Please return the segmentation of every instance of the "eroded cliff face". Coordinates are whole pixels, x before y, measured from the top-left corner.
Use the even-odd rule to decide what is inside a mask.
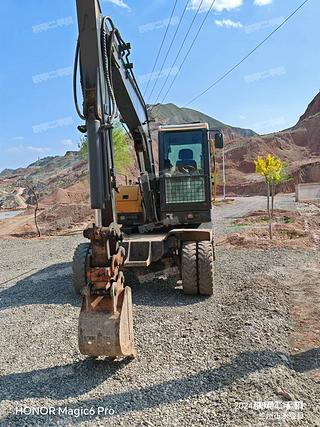
[[[305,112],[300,118],[297,125],[301,124],[301,122],[319,113],[320,113],[320,92],[319,92],[310,103],[307,108]]]
[[[173,104],[159,105],[152,109],[152,116],[155,121],[151,123],[155,159],[157,164],[158,155],[157,140],[157,127],[161,124],[183,123],[189,121],[207,121],[211,127],[221,128],[225,136],[226,144],[225,150],[227,177],[227,189],[229,193],[238,194],[263,194],[265,190],[263,180],[256,174],[253,161],[260,155],[273,154],[289,163],[289,172],[293,179],[289,182],[279,187],[279,191],[293,191],[296,182],[320,182],[320,94],[317,94],[295,126],[280,132],[261,136],[248,129],[233,127],[220,122],[215,119],[195,110],[187,109],[181,109]],[[20,168],[16,170],[5,170],[0,175],[0,208],[14,209],[21,207],[21,198],[28,204],[33,204],[32,198],[26,189],[21,194],[19,182],[22,178],[26,178],[34,182],[42,205],[47,206],[63,203],[87,203],[89,197],[87,181],[87,162],[83,160],[78,152],[67,152],[65,156],[58,156],[42,159],[26,168]],[[129,179],[136,180],[138,174],[134,163],[123,172]],[[120,175],[118,181],[119,185],[124,184],[125,180],[124,176]],[[218,164],[221,164],[221,153],[218,152]]]
[[[280,186],[278,191],[294,191],[295,184],[301,182],[320,182],[320,94],[318,94],[310,104],[295,126],[286,130],[272,134],[247,138],[239,138],[232,141],[226,147],[225,151],[228,188],[229,192],[236,194],[260,194],[265,191],[263,180],[255,174],[255,169],[253,161],[260,155],[264,156],[270,153],[287,162],[289,166],[289,172],[292,177],[291,181]],[[218,161],[221,163],[221,154]]]

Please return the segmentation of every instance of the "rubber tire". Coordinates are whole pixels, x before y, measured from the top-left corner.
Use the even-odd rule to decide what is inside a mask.
[[[183,289],[183,292],[188,295],[198,295],[197,265],[197,246],[196,242],[185,242],[182,244],[181,263],[181,273]]]
[[[212,243],[208,241],[201,241],[199,242],[184,242],[182,246],[181,263],[181,273],[183,289],[184,293],[188,295],[197,295],[210,296],[213,294],[214,286],[214,252]]]
[[[198,244],[198,289],[200,295],[209,296],[213,295],[214,285],[214,255],[213,246],[211,242],[207,241],[200,241]]]
[[[86,277],[86,271],[88,255],[90,250],[90,243],[82,243],[78,245],[75,251],[73,258],[72,271],[73,271],[72,280],[73,287],[76,293],[80,295],[82,289],[86,286],[87,282]]]

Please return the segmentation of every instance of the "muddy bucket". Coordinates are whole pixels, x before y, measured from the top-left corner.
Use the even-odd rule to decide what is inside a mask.
[[[98,356],[112,357],[125,356],[133,357],[137,354],[134,349],[133,323],[132,312],[132,304],[131,289],[126,286],[116,297],[106,296],[96,296],[88,295],[84,296],[81,310],[79,318],[78,339],[79,337],[79,347],[81,354],[95,357]]]

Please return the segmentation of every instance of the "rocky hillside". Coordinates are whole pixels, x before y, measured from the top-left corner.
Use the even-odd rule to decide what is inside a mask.
[[[155,133],[159,125],[165,125],[180,124],[196,122],[208,123],[210,128],[215,129],[222,129],[227,140],[230,140],[237,137],[249,137],[257,135],[255,132],[249,129],[244,129],[230,126],[219,121],[201,112],[187,108],[180,108],[174,104],[170,103],[171,104],[158,104],[149,107],[148,111],[151,118],[155,122],[152,122],[152,131]]]
[[[173,104],[149,106],[150,115],[153,120],[151,128],[153,136],[155,154],[157,158],[157,127],[162,124],[180,124],[188,122],[208,122],[210,127],[222,129],[227,142],[225,150],[226,158],[228,192],[236,194],[252,194],[264,192],[264,183],[254,172],[253,160],[259,155],[274,154],[290,164],[290,172],[294,179],[281,189],[293,191],[295,182],[320,182],[320,94],[318,94],[310,104],[295,126],[284,131],[262,136],[255,134],[252,130],[233,127],[192,109],[180,108]],[[64,156],[46,157],[25,168],[14,170],[6,169],[0,173],[0,209],[6,209],[25,208],[25,204],[34,204],[31,192],[23,186],[23,178],[35,185],[42,206],[54,206],[55,204],[86,203],[88,198],[87,165],[78,152],[67,152]],[[134,168],[130,167],[125,171],[129,178],[134,178],[135,173]],[[120,177],[120,182],[125,178]]]
[[[315,96],[315,97],[308,106],[306,111],[300,118],[298,125],[300,124],[305,120],[318,114],[319,114],[320,110],[320,92],[319,94]]]
[[[33,204],[34,202],[31,192],[25,187],[23,181],[25,180],[32,184],[36,191],[40,196],[41,201],[45,204],[49,195],[51,201],[54,193],[66,191],[76,184],[86,180],[87,172],[87,163],[83,161],[79,152],[69,151],[63,156],[46,157],[30,165],[26,168],[20,168],[16,170],[6,169],[0,175],[0,208],[5,209],[21,208],[21,198],[28,204]],[[55,202],[59,202],[58,198]]]
[[[77,203],[88,198],[87,171],[87,164],[82,159],[80,153],[76,152],[67,152],[65,156],[46,157],[30,165],[26,168],[20,168],[16,170],[6,169],[0,173],[0,209],[12,209],[25,207],[22,200],[31,205],[34,201],[32,195],[28,189],[26,189],[20,181],[24,179],[33,184],[39,195],[42,206],[53,205],[56,203]],[[155,158],[157,159],[157,129],[160,124],[180,124],[188,122],[208,122],[210,127],[223,129],[228,139],[246,136],[254,136],[255,134],[252,130],[236,128],[225,124],[215,119],[195,110],[189,109],[181,109],[173,104],[159,105],[161,104],[149,108],[151,117],[154,121],[150,124],[154,143]],[[130,179],[134,179],[137,175],[133,165],[125,171]],[[123,183],[124,179],[121,175],[118,182]]]
[[[285,191],[293,191],[296,183],[301,182],[320,182],[320,94],[318,94],[309,105],[306,111],[301,117],[296,125],[289,129],[279,132],[261,136],[255,136],[248,138],[239,138],[230,143],[225,150],[226,158],[228,193],[243,194],[263,193],[265,190],[263,181],[255,174],[253,161],[259,155],[265,155],[269,153],[277,156],[289,164],[289,172],[293,179],[280,188]]]

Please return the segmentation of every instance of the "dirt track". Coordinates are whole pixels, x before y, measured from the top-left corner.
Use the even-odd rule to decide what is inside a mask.
[[[20,188],[17,189],[15,194],[15,198],[17,205],[18,208],[26,209],[27,207],[27,205],[25,201],[22,196],[23,192],[25,189],[20,187]]]
[[[185,297],[171,282],[157,280],[141,285],[133,283],[135,330],[139,358],[131,362],[86,359],[79,354],[77,348],[77,320],[80,302],[70,289],[72,253],[81,238],[74,236],[39,240],[0,240],[0,280],[1,284],[0,315],[2,365],[0,382],[1,398],[1,425],[8,426],[36,425],[185,426],[264,426],[275,425],[270,417],[281,417],[276,426],[318,426],[320,417],[320,383],[317,375],[320,367],[319,334],[310,334],[317,322],[309,323],[319,313],[310,311],[301,328],[298,308],[305,293],[309,294],[319,280],[320,254],[312,251],[276,249],[264,251],[227,250],[218,246],[216,292],[211,299]],[[216,209],[218,232],[222,233],[232,217],[257,209],[262,201],[254,198],[228,205]],[[50,415],[20,415],[21,408],[52,407]],[[259,409],[259,402],[281,402],[278,409]],[[292,409],[295,401],[304,401],[303,410]],[[284,199],[289,205],[293,199]],[[313,294],[316,301],[320,294]]]

